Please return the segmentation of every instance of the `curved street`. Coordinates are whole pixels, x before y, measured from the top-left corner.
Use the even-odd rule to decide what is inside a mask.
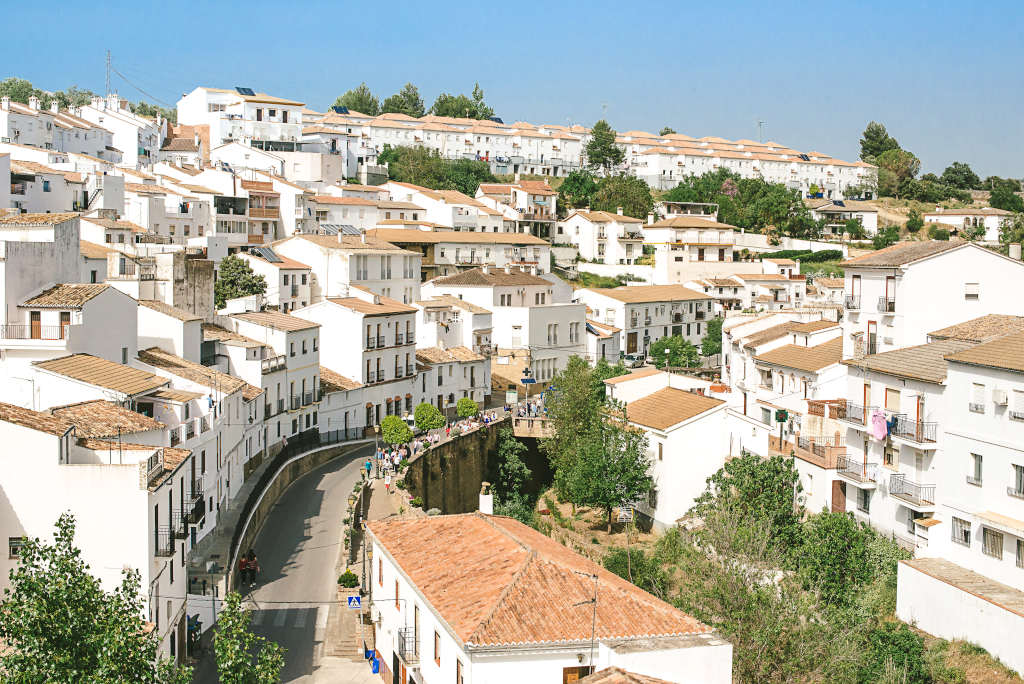
[[[274,506],[253,546],[262,569],[255,586],[246,595],[246,605],[252,609],[252,631],[287,648],[281,682],[360,682],[375,681],[368,669],[346,676],[344,672],[318,673],[331,602],[335,600],[337,583],[335,572],[348,496],[359,479],[362,463],[374,453],[373,443],[364,445],[310,472],[293,483]],[[194,681],[201,684],[218,682],[211,643],[195,667]]]

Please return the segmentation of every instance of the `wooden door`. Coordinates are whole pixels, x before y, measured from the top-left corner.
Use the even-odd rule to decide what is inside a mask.
[[[637,332],[631,332],[627,334],[627,353],[635,353],[637,349]]]
[[[593,672],[593,668],[590,666],[581,666],[577,667],[569,667],[563,668],[562,684],[573,684]]]
[[[70,312],[60,312],[60,339],[65,339],[67,327],[70,325]]]
[[[846,511],[846,483],[835,479],[832,484],[832,494],[831,511],[835,513],[841,513]]]
[[[30,312],[30,327],[31,339],[41,339],[41,312],[37,311]]]

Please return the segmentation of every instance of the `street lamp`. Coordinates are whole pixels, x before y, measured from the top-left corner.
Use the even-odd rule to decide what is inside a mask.
[[[670,348],[666,347],[664,351],[665,357],[665,368],[667,372],[671,372],[670,363]]]
[[[375,425],[373,426],[375,438],[375,458],[374,458],[376,465],[376,477],[379,479],[381,476],[380,468],[379,447],[378,437],[380,432],[380,425]]]

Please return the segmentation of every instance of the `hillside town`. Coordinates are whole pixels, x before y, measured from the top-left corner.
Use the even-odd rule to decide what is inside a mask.
[[[713,565],[745,586],[765,588],[761,614],[792,591],[816,606],[804,626],[860,604],[876,576],[890,578],[892,606],[865,633],[901,631],[925,645],[967,642],[1008,679],[1024,669],[1024,284],[1018,212],[998,208],[979,190],[896,221],[882,190],[889,172],[884,162],[842,159],[773,142],[629,130],[435,114],[364,113],[345,105],[315,108],[289,94],[212,83],[183,92],[173,111],[149,115],[113,91],[73,104],[0,98],[0,527],[10,553],[0,557],[0,588],[22,599],[27,565],[67,530],[98,588],[113,593],[135,572],[139,634],[154,646],[150,661],[190,669],[194,681],[216,681],[227,627],[237,613],[251,632],[286,647],[270,681],[518,682],[963,681],[936,677],[883,679],[872,667],[911,671],[909,655],[858,661],[846,672],[810,656],[796,671],[753,669],[750,643],[728,611],[682,591]],[[801,536],[830,525],[845,556],[807,560],[807,543],[787,551],[761,472],[783,478],[781,510]],[[751,224],[742,200],[754,185],[785,200],[782,213]],[[436,183],[409,173],[430,164],[469,169],[471,181]],[[20,632],[0,626],[0,646],[17,652]],[[616,184],[640,184],[645,201],[616,191]],[[738,547],[735,510],[752,528]]]

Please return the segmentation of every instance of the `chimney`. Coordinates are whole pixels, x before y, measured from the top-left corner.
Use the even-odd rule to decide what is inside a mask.
[[[514,174],[514,183],[517,184],[520,182],[520,172],[519,174],[518,172]]]
[[[647,225],[652,225],[654,222],[654,214],[650,212],[647,216]]]
[[[29,98],[29,105],[31,109],[39,111],[40,107],[40,99],[34,95]]]
[[[50,104],[50,109],[51,113],[55,114],[59,113],[59,104],[57,100],[53,99]]]
[[[491,484],[485,481],[481,483],[481,490],[479,496],[479,512],[488,515],[493,515],[493,495],[490,490]]]
[[[10,101],[11,103],[10,97],[5,95],[5,96],[0,97],[0,110],[7,111],[10,109]]]
[[[623,214],[623,207],[619,206],[616,210],[617,215],[622,216]]]
[[[482,269],[482,273],[486,275],[490,273],[490,266],[488,265],[483,265],[481,271]]]
[[[1009,245],[1009,258],[1016,260],[1021,260],[1022,256],[1022,247],[1021,243],[1014,243]]]
[[[504,267],[504,270],[506,274],[512,273],[511,272],[511,265],[507,263],[506,263]]]

